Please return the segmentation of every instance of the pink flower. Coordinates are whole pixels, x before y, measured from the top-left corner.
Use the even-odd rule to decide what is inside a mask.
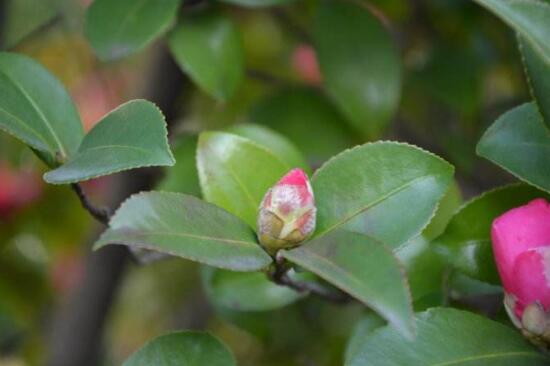
[[[505,292],[505,304],[510,316],[516,325],[523,330],[525,334],[538,340],[548,343],[550,338],[550,204],[543,199],[536,199],[524,206],[518,207],[508,211],[494,220],[491,231],[495,259]]]
[[[306,44],[297,46],[292,55],[292,65],[294,70],[303,81],[311,85],[316,86],[321,85],[322,81],[322,76],[319,67],[315,50],[310,46]]]
[[[265,194],[260,207],[258,218],[258,237],[262,245],[273,255],[278,249],[293,247],[305,240],[315,231],[316,209],[312,189],[307,176],[301,169],[293,169],[288,173]]]

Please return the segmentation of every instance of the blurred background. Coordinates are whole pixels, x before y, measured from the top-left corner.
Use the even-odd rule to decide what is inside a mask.
[[[313,167],[318,167],[331,156],[347,148],[376,138],[410,142],[440,155],[455,165],[462,199],[512,180],[505,172],[475,156],[475,145],[483,132],[502,112],[529,99],[519,53],[513,32],[493,16],[469,0],[372,0],[367,3],[395,41],[401,60],[401,96],[397,112],[382,130],[366,138],[339,110],[325,92],[310,34],[310,23],[316,0],[300,0],[278,7],[248,9],[229,5],[219,5],[240,28],[245,52],[246,77],[230,100],[220,103],[194,86],[173,61],[164,38],[133,56],[114,62],[99,62],[83,33],[84,13],[91,0],[0,0],[0,35],[2,50],[23,53],[39,61],[63,82],[77,104],[86,131],[106,113],[129,99],[146,98],[158,104],[168,120],[171,144],[178,163],[168,174],[158,169],[146,169],[86,182],[84,188],[94,202],[114,208],[132,192],[157,188],[200,195],[194,164],[195,135],[202,130],[222,129],[245,121],[263,125],[283,134],[305,153]],[[138,265],[123,247],[114,247],[91,253],[91,245],[102,229],[81,207],[74,193],[67,186],[48,186],[40,178],[45,169],[31,151],[5,133],[0,134],[0,366],[53,365],[117,365],[149,339],[172,329],[207,329],[225,341],[235,353],[240,365],[291,366],[340,365],[347,337],[365,310],[359,305],[336,306],[309,298],[270,312],[239,312],[210,302],[204,283],[211,280],[199,265],[179,259],[164,260],[144,266]],[[189,7],[198,2],[187,0]]]

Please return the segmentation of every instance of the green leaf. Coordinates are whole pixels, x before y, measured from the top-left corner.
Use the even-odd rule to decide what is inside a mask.
[[[105,61],[121,58],[139,51],[160,36],[174,21],[181,0],[95,0],[87,10],[85,25],[85,33],[99,58]]]
[[[310,174],[310,168],[301,152],[284,136],[265,127],[253,124],[239,124],[228,129],[228,132],[235,134],[242,137],[247,138],[265,147],[289,164],[294,167],[298,167]]]
[[[348,2],[325,0],[319,7],[313,26],[313,36],[325,85],[329,93],[339,107],[358,130],[363,132],[365,136],[372,138],[380,135],[389,122],[398,107],[401,89],[401,78],[399,54],[390,36],[376,17],[363,6]]]
[[[517,366],[521,365],[538,366],[548,365],[550,361],[547,357],[535,350],[521,335],[519,331],[478,315],[460,310],[445,308],[434,308],[417,315],[417,337],[412,341],[407,341],[391,327],[380,328],[364,338],[361,347],[346,360],[345,366],[395,366],[399,365],[416,366],[449,366],[453,365],[484,366]]]
[[[439,203],[435,214],[428,225],[421,234],[428,240],[432,240],[442,234],[455,213],[461,206],[463,202],[459,186],[456,182],[453,182]]]
[[[186,137],[178,139],[177,143],[173,149],[173,152],[176,162],[174,166],[166,170],[166,175],[159,185],[157,190],[184,193],[198,197],[202,196],[200,188],[196,163],[197,136],[186,136]]]
[[[225,309],[247,312],[253,312],[274,310],[292,303],[306,296],[287,287],[278,285],[269,280],[265,273],[258,272],[242,273],[210,268],[204,268],[203,277],[207,293],[212,302]],[[297,277],[293,271],[293,277]]]
[[[354,145],[356,141],[348,127],[347,122],[336,108],[327,99],[323,94],[310,89],[295,88],[291,89],[285,89],[260,101],[252,110],[248,118],[252,122],[265,125],[285,135],[305,153],[312,162],[320,164],[341,151]]]
[[[534,103],[526,103],[509,111],[503,115],[487,130],[478,143],[476,150],[477,154],[493,162],[513,174],[520,179],[543,190],[550,191],[550,131],[544,126],[541,116]]]
[[[60,82],[56,79],[41,65],[28,57],[12,53],[0,52],[0,128],[18,138],[38,152],[40,157],[50,166],[54,166],[72,156],[76,151],[84,134],[81,122],[77,111],[70,97]]]
[[[536,52],[548,62],[550,61],[550,42],[548,42],[548,34],[550,34],[550,4],[544,1],[534,0],[474,0],[479,4],[491,11],[519,33],[523,37],[528,40]]]
[[[462,272],[476,279],[495,284],[500,283],[493,258],[490,233],[492,221],[505,212],[513,208],[523,205],[536,198],[546,196],[543,192],[524,184],[517,184],[499,188],[485,193],[467,202],[452,218],[442,235],[434,240],[432,244],[444,258]]]
[[[212,132],[204,132],[199,137],[197,156],[197,162],[200,183],[205,200],[224,208],[249,224],[251,228],[256,228],[257,211],[261,201],[268,189],[272,186],[285,174],[294,167],[266,148],[248,139],[230,133]]]
[[[269,6],[282,5],[291,2],[295,0],[220,0],[223,1],[223,2],[247,7],[262,7]]]
[[[160,252],[181,257],[213,266],[236,271],[260,271],[271,263],[271,259],[257,243],[255,233],[242,221],[220,208],[191,196],[176,193],[158,192],[147,192],[133,196],[123,203],[112,218],[108,230],[104,232],[93,248],[97,249],[109,244],[121,244]]]
[[[230,350],[218,339],[208,333],[186,331],[166,334],[158,337],[147,343],[123,363],[123,366],[221,366],[237,366],[236,361]]]
[[[68,162],[56,169],[45,174],[44,178],[48,183],[59,184],[74,183],[130,169],[152,166],[172,166],[175,162],[168,145],[166,123],[161,112],[153,103],[143,100],[135,100],[123,104],[108,114],[86,135],[77,152]]]
[[[543,117],[546,126],[550,128],[550,59],[545,59],[538,54],[528,42],[518,36],[519,47],[522,54],[526,74],[532,95],[536,102]]]
[[[9,49],[15,46],[31,34],[50,22],[54,19],[58,10],[58,5],[56,0],[45,0],[41,1],[29,0],[12,0],[7,2],[5,11],[3,27],[4,37],[0,39],[2,47]]]
[[[283,256],[292,262],[312,272],[363,302],[392,324],[403,334],[409,337],[414,334],[414,325],[411,299],[406,278],[399,262],[389,249],[375,240],[365,235],[349,232],[342,230],[338,230],[313,240],[295,249],[281,252]]]
[[[180,66],[200,88],[217,99],[226,100],[232,96],[243,79],[244,73],[244,53],[240,34],[237,28],[229,18],[215,13],[209,13],[185,18],[169,37],[169,45],[172,53]]]
[[[434,214],[438,203],[445,193],[452,180],[453,167],[439,157],[411,145],[393,142],[379,142],[362,145],[344,152],[330,160],[313,175],[312,184],[316,197],[318,211],[316,236],[320,236],[340,227],[369,235],[393,248],[397,247],[421,233]]]

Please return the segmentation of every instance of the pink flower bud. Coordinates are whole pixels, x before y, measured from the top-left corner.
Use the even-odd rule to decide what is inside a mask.
[[[292,55],[292,65],[294,70],[303,81],[314,86],[318,86],[322,84],[322,77],[314,48],[306,44],[297,46]]]
[[[288,173],[266,193],[259,208],[258,223],[258,237],[260,242],[271,254],[275,254],[277,250],[296,246],[310,236],[315,231],[316,215],[316,208],[312,189],[307,176],[301,169],[293,169]]]
[[[550,204],[543,199],[536,199],[526,205],[510,210],[494,220],[491,233],[494,253],[497,266],[506,295],[505,302],[507,310],[515,325],[522,329],[523,333],[535,343],[540,344],[550,344]]]

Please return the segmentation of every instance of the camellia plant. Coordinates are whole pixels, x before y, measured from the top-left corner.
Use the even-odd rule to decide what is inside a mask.
[[[69,185],[89,213],[106,227],[94,244],[94,251],[115,245],[127,247],[142,265],[169,256],[200,263],[203,288],[215,311],[246,328],[238,314],[271,312],[309,298],[341,306],[334,317],[343,316],[346,304],[360,304],[361,317],[349,339],[340,363],[347,366],[424,365],[549,365],[550,329],[550,3],[540,0],[475,0],[477,4],[497,16],[515,32],[532,100],[508,111],[489,127],[477,145],[477,153],[523,181],[485,192],[461,205],[453,165],[435,154],[404,141],[378,140],[398,110],[402,85],[400,54],[382,12],[368,2],[334,0],[251,0],[189,1],[173,0],[95,0],[86,11],[85,34],[100,61],[114,61],[137,53],[164,36],[175,63],[200,91],[221,105],[231,100],[245,101],[240,89],[248,74],[273,84],[282,82],[271,74],[248,69],[243,37],[238,22],[245,12],[297,3],[312,20],[307,42],[301,40],[290,52],[290,71],[298,74],[297,80],[321,92],[297,88],[280,94],[254,109],[245,122],[221,124],[181,138],[169,132],[164,113],[152,102],[142,99],[130,100],[107,113],[86,134],[74,102],[61,82],[36,60],[17,52],[0,52],[0,128],[25,143],[48,168],[43,181],[53,185]],[[231,349],[208,332],[181,330],[151,340],[127,359],[125,366],[149,365],[222,366],[237,365]],[[157,190],[147,190],[128,196],[114,212],[92,204],[81,182],[125,171],[151,167],[166,167]],[[361,143],[346,149],[353,137],[343,137],[340,152],[309,145],[327,120],[341,121]],[[454,301],[460,291],[496,295],[510,318]],[[0,182],[29,192],[28,182],[14,183],[0,164]],[[304,145],[293,143],[302,118],[314,121],[304,129]],[[12,204],[0,192],[0,216]],[[269,114],[269,110],[297,111],[279,118]],[[281,16],[290,28],[303,21]],[[327,122],[328,138],[339,139]],[[317,342],[310,338],[301,340],[304,344]]]

